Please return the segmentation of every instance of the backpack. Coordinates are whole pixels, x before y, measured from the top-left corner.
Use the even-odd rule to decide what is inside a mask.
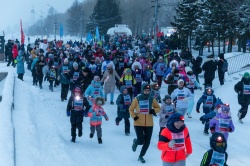
[[[226,59],[224,59],[222,67],[222,71],[225,72],[229,71],[228,70],[228,63]]]

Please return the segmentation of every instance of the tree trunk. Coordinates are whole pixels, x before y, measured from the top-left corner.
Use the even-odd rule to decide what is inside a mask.
[[[220,54],[220,33],[218,31],[218,54]]]
[[[241,35],[238,40],[238,52],[241,52]]]
[[[226,49],[226,40],[227,39],[223,38],[223,53],[227,52],[225,51]]]
[[[212,55],[214,55],[214,41],[211,41],[212,51]]]

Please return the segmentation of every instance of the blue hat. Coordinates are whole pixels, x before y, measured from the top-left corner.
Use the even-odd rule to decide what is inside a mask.
[[[171,115],[168,119],[168,123],[171,123],[172,124],[178,121],[183,121],[184,123],[184,117],[181,113],[177,112],[175,112],[175,113]]]

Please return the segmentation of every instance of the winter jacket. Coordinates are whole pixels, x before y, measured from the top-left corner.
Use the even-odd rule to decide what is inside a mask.
[[[106,94],[110,93],[114,93],[115,89],[116,81],[115,77],[116,78],[119,80],[120,78],[116,71],[116,70],[113,69],[112,73],[111,73],[107,70],[105,71],[101,80],[101,82],[104,82],[104,93]]]
[[[119,118],[129,118],[130,116],[129,111],[129,107],[131,104],[131,99],[129,94],[124,95],[123,92],[123,91],[125,88],[125,86],[122,86],[120,89],[120,93],[117,98],[116,102],[117,106],[117,114]]]
[[[194,89],[196,88],[200,88],[199,82],[198,84],[195,74],[194,76],[194,74],[190,75],[187,74],[187,78],[185,84],[186,82],[186,87],[193,93],[194,93]]]
[[[193,97],[193,95],[189,89],[185,87],[181,88],[183,89],[178,88],[174,90],[171,94],[171,97],[173,101],[176,101],[176,108],[188,108],[188,102],[189,98]]]
[[[133,88],[136,83],[136,82],[135,78],[131,75],[127,75],[125,74],[124,76],[120,78],[120,81],[121,85],[124,85],[128,88]]]
[[[132,75],[135,79],[137,83],[141,83],[142,81],[142,69],[134,69],[136,70],[132,70]]]
[[[35,59],[33,59],[31,66],[31,72],[34,68],[35,70],[36,64],[39,59],[37,56]]]
[[[151,114],[149,114],[149,110],[152,109],[154,109],[156,114],[157,113],[158,113],[160,109],[160,107],[156,100],[153,97],[145,98],[142,94],[138,96],[132,101],[132,103],[129,108],[130,115],[133,119],[136,116],[138,116],[138,118],[135,122],[134,120],[134,126],[142,126],[146,127],[147,126],[153,126],[153,115]],[[145,109],[140,108],[139,102],[140,103],[147,106],[146,107]]]
[[[77,100],[74,95],[72,95],[69,100],[67,106],[67,112],[70,112],[71,116],[70,117],[70,122],[73,123],[79,123],[83,122],[83,116],[87,114],[91,106],[89,104],[86,98],[84,97]]]
[[[21,51],[19,51],[17,58],[16,56],[17,62],[17,74],[24,74],[25,73],[24,64],[25,59],[23,58],[25,58],[23,52]]]
[[[154,98],[155,98],[158,103],[161,103],[161,100],[160,91],[158,90],[151,89],[150,96]]]
[[[186,155],[188,155],[192,153],[192,147],[188,129],[187,128],[185,125],[184,126],[181,131],[177,132],[174,132],[169,129],[168,126],[162,130],[159,140],[158,145],[158,149],[162,151],[161,158],[164,162],[170,162],[172,163],[177,162],[181,160],[186,160]],[[171,149],[168,145],[171,140],[175,140],[175,142],[180,142],[179,144],[175,143],[175,146],[172,148]]]
[[[153,65],[153,69],[156,75],[159,76],[163,76],[167,69],[166,64],[163,62],[157,62]]]
[[[235,92],[238,93],[238,103],[241,105],[249,105],[250,103],[250,79],[246,79],[243,77],[234,87]]]
[[[214,154],[215,151],[212,149],[211,149],[207,151],[204,155],[200,164],[200,166],[211,166],[211,165],[213,166],[214,163],[214,165],[217,163],[212,162],[212,158],[213,154],[216,156],[216,154]],[[226,162],[227,162],[228,156],[227,152],[223,153],[219,153],[221,156],[222,154],[222,161],[221,159],[218,161],[223,162],[224,159],[224,164],[221,166],[228,166]]]
[[[70,84],[70,80],[67,76],[67,74],[70,70],[69,64],[63,64],[63,66],[62,64],[58,70],[58,76],[60,76],[60,83],[68,85]]]
[[[106,60],[102,63],[101,72],[104,73],[105,72],[108,64],[111,64],[113,69],[115,69],[115,66],[113,62],[114,61]]]
[[[104,97],[103,93],[103,89],[100,83],[101,82],[97,82],[93,80],[92,80],[91,84],[88,86],[85,92],[85,96],[88,97],[94,98],[94,99],[99,96],[100,97]],[[91,105],[92,105],[92,101],[88,99],[88,100],[90,104]]]
[[[202,63],[202,57],[198,56],[196,59],[192,59],[191,62],[193,64],[192,68],[193,74],[197,75],[201,73],[202,71],[201,65]]]
[[[18,46],[15,44],[14,43],[12,50],[13,59],[16,59],[18,55]]]
[[[224,118],[221,115],[221,113],[218,113],[214,118],[210,120],[210,124],[209,127],[210,127],[211,133],[216,132],[222,133],[224,136],[227,141],[228,136],[228,132],[233,132],[235,128],[231,117],[232,116],[228,116]]]
[[[71,90],[76,86],[82,85],[81,84],[80,73],[81,71],[79,67],[78,68],[76,71],[73,67],[66,76],[70,81],[70,90]]]
[[[203,113],[207,114],[208,113],[214,109],[216,101],[217,100],[215,95],[213,94],[213,90],[212,92],[209,96],[205,91],[203,94],[197,102],[196,109],[197,110],[201,109],[200,108],[201,103],[203,103]]]
[[[208,58],[204,63],[202,67],[202,71],[203,70],[205,71],[204,76],[205,79],[212,79],[212,81],[215,77],[215,72],[217,69],[217,62],[212,58]]]
[[[39,75],[43,75],[43,68],[46,64],[46,61],[44,60],[39,59],[36,64],[36,68],[35,66],[36,70],[36,73]]]
[[[159,114],[160,119],[159,120],[159,126],[162,127],[166,127],[167,122],[167,118],[171,115],[176,111],[175,108],[174,104],[170,103],[172,104],[166,104],[165,101],[162,101],[162,103]]]
[[[106,120],[108,117],[106,113],[102,107],[97,106],[94,104],[90,109],[88,113],[88,115],[90,118],[90,125],[93,126],[101,125],[102,123],[102,117],[103,115]]]

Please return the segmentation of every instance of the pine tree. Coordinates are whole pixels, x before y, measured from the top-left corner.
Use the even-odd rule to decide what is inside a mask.
[[[198,18],[197,13],[197,5],[196,0],[184,0],[184,1],[178,4],[176,9],[177,15],[174,19],[175,21],[170,23],[175,27],[177,28],[177,31],[180,36],[180,38],[185,42],[181,44],[184,46],[187,46],[188,44],[188,40],[189,38],[190,48],[191,46],[191,42],[193,30],[195,30],[197,26],[197,22],[196,19]]]
[[[103,35],[105,35],[106,34],[108,29],[112,27],[114,27],[115,24],[119,24],[122,23],[122,18],[120,13],[119,2],[116,0],[98,0],[94,8],[92,15],[91,15],[88,23],[86,28],[87,32],[95,33],[95,29],[97,25],[98,26],[100,34]]]

